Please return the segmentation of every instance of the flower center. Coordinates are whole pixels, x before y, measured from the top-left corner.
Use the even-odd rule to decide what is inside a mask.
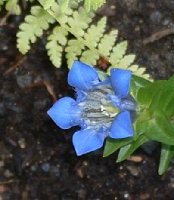
[[[99,130],[102,126],[102,129],[108,130],[110,128],[111,124],[116,116],[120,111],[125,110],[135,111],[136,107],[136,105],[133,98],[129,97],[124,99],[120,99],[119,97],[115,96],[114,92],[111,86],[109,84],[107,85],[103,85],[99,87],[96,87],[95,90],[90,90],[85,96],[85,100],[77,104],[81,107],[82,113],[82,118],[86,127],[91,127],[94,129]]]
[[[105,86],[101,87],[103,88],[96,88],[95,90],[91,91],[90,90],[86,96],[86,98],[83,102],[79,103],[79,105],[82,109],[83,110],[82,115],[83,120],[84,118],[85,123],[88,127],[92,126],[93,128],[98,129],[101,127],[109,128],[113,120],[118,113],[119,111],[119,109],[113,105],[111,100],[108,98],[108,94],[114,94],[112,88],[109,85]]]

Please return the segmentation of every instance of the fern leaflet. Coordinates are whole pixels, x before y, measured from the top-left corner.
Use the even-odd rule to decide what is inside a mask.
[[[63,47],[66,45],[67,41],[67,37],[66,37],[68,33],[63,27],[56,26],[53,31],[52,33],[48,38],[48,42],[46,46],[47,51],[48,49],[48,54],[51,60],[56,67],[60,67],[62,62],[62,57]]]
[[[73,40],[69,40],[67,48],[65,50],[67,54],[66,55],[67,60],[69,68],[71,65],[72,67],[72,63],[75,61],[73,60],[76,60],[81,53],[84,48],[84,45],[80,40],[76,39],[71,39]]]
[[[93,25],[86,31],[88,32],[84,34],[84,41],[88,47],[89,46],[95,48],[98,44],[101,38],[102,37],[105,30],[106,23],[106,19],[105,17],[101,19],[97,24],[98,25]]]
[[[109,56],[110,52],[112,49],[114,45],[117,38],[118,32],[117,30],[114,30],[109,33],[104,35],[100,42],[98,46],[99,53],[104,56],[107,57]]]
[[[88,11],[93,10],[91,9],[96,10],[106,2],[106,0],[85,0],[85,4],[84,2],[85,7],[87,10]]]
[[[119,62],[117,65],[119,68],[121,66],[123,68],[127,68],[133,63],[135,59],[135,55],[131,54],[127,55],[125,55]]]
[[[127,41],[123,41],[123,42],[118,43],[113,49],[109,58],[109,62],[114,66],[117,66],[122,57],[125,55],[127,48]]]
[[[43,30],[44,30],[48,29],[49,25],[49,23],[53,23],[54,21],[54,20],[42,7],[38,6],[33,6],[31,10],[31,15],[29,15],[25,17],[25,22],[19,26],[20,30],[17,35],[17,46],[20,51],[24,54],[30,49],[30,42],[33,43],[35,42],[37,37],[39,37],[43,34]]]
[[[89,24],[92,20],[91,16],[85,12],[85,11],[81,6],[78,11],[74,11],[73,14],[73,16],[68,19],[68,24],[70,28],[69,30],[72,34],[73,33],[77,36],[83,36],[84,34],[84,30],[88,28]]]
[[[6,3],[6,7],[5,5],[6,9],[7,10],[11,13],[13,14],[20,15],[21,14],[21,10],[19,5],[18,4],[18,0],[8,0]]]

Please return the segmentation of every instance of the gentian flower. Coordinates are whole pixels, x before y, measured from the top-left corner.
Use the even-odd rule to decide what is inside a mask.
[[[136,103],[129,93],[131,77],[132,75],[131,71],[117,68],[111,70],[111,76],[108,76],[105,80],[101,81],[97,72],[94,68],[79,61],[75,61],[68,75],[68,81],[69,85],[75,88],[76,94],[76,99],[69,97],[64,97],[59,100],[48,110],[48,114],[52,119],[60,128],[64,129],[68,129],[73,126],[79,126],[82,128],[75,132],[72,139],[77,155],[81,155],[93,151],[102,147],[106,137],[117,139],[125,138],[133,136],[134,132],[132,122],[131,113],[135,111],[136,107]]]

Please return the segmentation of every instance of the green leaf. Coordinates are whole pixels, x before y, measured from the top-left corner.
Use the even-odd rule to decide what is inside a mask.
[[[61,66],[62,61],[62,57],[63,47],[66,45],[67,41],[67,37],[66,37],[68,33],[63,27],[56,26],[53,30],[52,34],[48,37],[48,43],[46,45],[46,49],[48,50],[48,54],[50,58],[50,59],[54,65],[54,66],[59,67]]]
[[[144,135],[140,135],[135,141],[133,141],[129,144],[123,147],[121,147],[118,155],[117,162],[120,162],[130,157],[130,154],[131,156],[133,152],[139,147],[146,142],[150,140]]]
[[[91,26],[84,35],[84,39],[86,44],[88,45],[86,46],[90,45],[90,47],[96,48],[96,47],[98,44],[101,38],[102,37],[105,30],[106,24],[106,17],[104,17],[96,24],[98,25],[91,25]]]
[[[173,127],[169,119],[169,118],[166,117],[165,113],[161,112],[158,111],[158,113],[154,113],[151,119],[151,120],[148,121],[147,130],[145,134],[150,140],[154,140],[168,145],[174,145],[174,125]]]
[[[84,47],[84,46],[83,42],[82,44],[80,40],[76,39],[73,39],[68,41],[68,45],[65,50],[66,52],[66,56],[68,64],[69,69],[71,67],[73,62],[75,61],[73,60],[76,60],[81,53]]]
[[[131,143],[132,139],[133,138],[119,139],[112,139],[108,138],[106,141],[106,143],[104,149],[103,157],[106,157],[110,155],[116,151],[120,148],[130,143]]]
[[[168,168],[171,161],[174,155],[174,146],[163,144],[162,145],[161,153],[160,157],[160,161],[158,171],[159,175],[165,174],[164,173]]]
[[[81,6],[78,11],[74,11],[73,14],[74,15],[67,20],[69,21],[67,21],[70,28],[69,31],[78,37],[80,37],[84,35],[84,30],[88,28],[90,21],[91,23],[92,18]]]
[[[150,107],[151,110],[163,110],[165,112],[166,116],[171,117],[174,113],[174,94],[173,85],[171,85],[168,81],[163,88],[163,89],[160,90],[157,95],[153,97]]]
[[[109,56],[110,53],[112,49],[117,38],[118,32],[117,30],[114,30],[112,31],[108,34],[104,34],[104,35],[101,40],[98,46],[98,50],[100,54],[101,55],[106,57]]]
[[[95,51],[88,49],[90,50],[87,50],[83,52],[81,57],[80,58],[81,61],[86,63],[90,65],[96,65],[96,62],[99,58],[99,54]]]
[[[118,64],[122,58],[125,54],[127,49],[127,41],[123,41],[123,42],[118,43],[113,49],[110,56],[109,61],[110,62],[112,66],[118,67]]]
[[[53,3],[55,3],[55,0],[40,0],[40,2],[44,8],[44,9],[48,9],[53,6]]]
[[[106,2],[106,0],[85,0],[85,7],[87,10],[88,11],[92,10],[92,9],[96,10]]]
[[[128,68],[134,61],[136,56],[134,55],[126,55],[118,62],[117,67],[126,68]]]
[[[4,4],[6,0],[0,0],[0,10],[2,5],[3,7],[3,3]]]
[[[143,78],[135,75],[133,75],[131,81],[131,93],[136,100],[137,96],[137,95],[140,88],[144,88],[150,85],[152,83],[146,79]]]
[[[31,9],[31,15],[27,15],[25,18],[25,22],[20,25],[20,30],[17,34],[17,46],[21,53],[25,54],[26,53],[27,53],[30,48],[30,42],[33,43],[36,41],[37,37],[39,37],[43,34],[43,30],[44,30],[48,29],[49,25],[49,24],[54,22],[54,20],[44,9],[39,6],[33,6]]]
[[[13,14],[18,15],[22,14],[21,13],[21,9],[18,3],[18,0],[8,0],[6,4],[6,10],[7,10]]]
[[[146,73],[146,69],[143,67],[141,67],[135,64],[132,65],[127,68],[133,72],[133,74],[134,74],[138,76],[142,77],[148,80],[150,80],[151,79],[149,74]]]
[[[164,88],[165,84],[164,86],[164,81],[155,81],[155,82],[146,87],[140,88],[140,90],[138,91],[137,98],[137,102],[138,100],[139,104],[143,104],[147,106],[149,106],[151,104],[153,97],[154,99],[159,92],[160,91]]]

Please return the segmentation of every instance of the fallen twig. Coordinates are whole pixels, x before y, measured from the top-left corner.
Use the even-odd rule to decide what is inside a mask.
[[[12,72],[14,70],[19,66],[26,60],[26,56],[20,56],[18,60],[17,59],[16,63],[6,70],[3,74],[5,76]]]
[[[53,86],[49,83],[51,82],[44,80],[40,80],[42,81],[39,81],[35,83],[28,86],[28,88],[33,88],[38,86],[42,86],[46,87],[47,90],[51,97],[52,97],[54,103],[57,99],[57,98],[54,91]]]
[[[169,35],[174,34],[174,28],[169,28],[167,29],[153,33],[150,37],[148,37],[143,40],[143,44],[146,45],[150,43],[152,43],[165,37]]]

